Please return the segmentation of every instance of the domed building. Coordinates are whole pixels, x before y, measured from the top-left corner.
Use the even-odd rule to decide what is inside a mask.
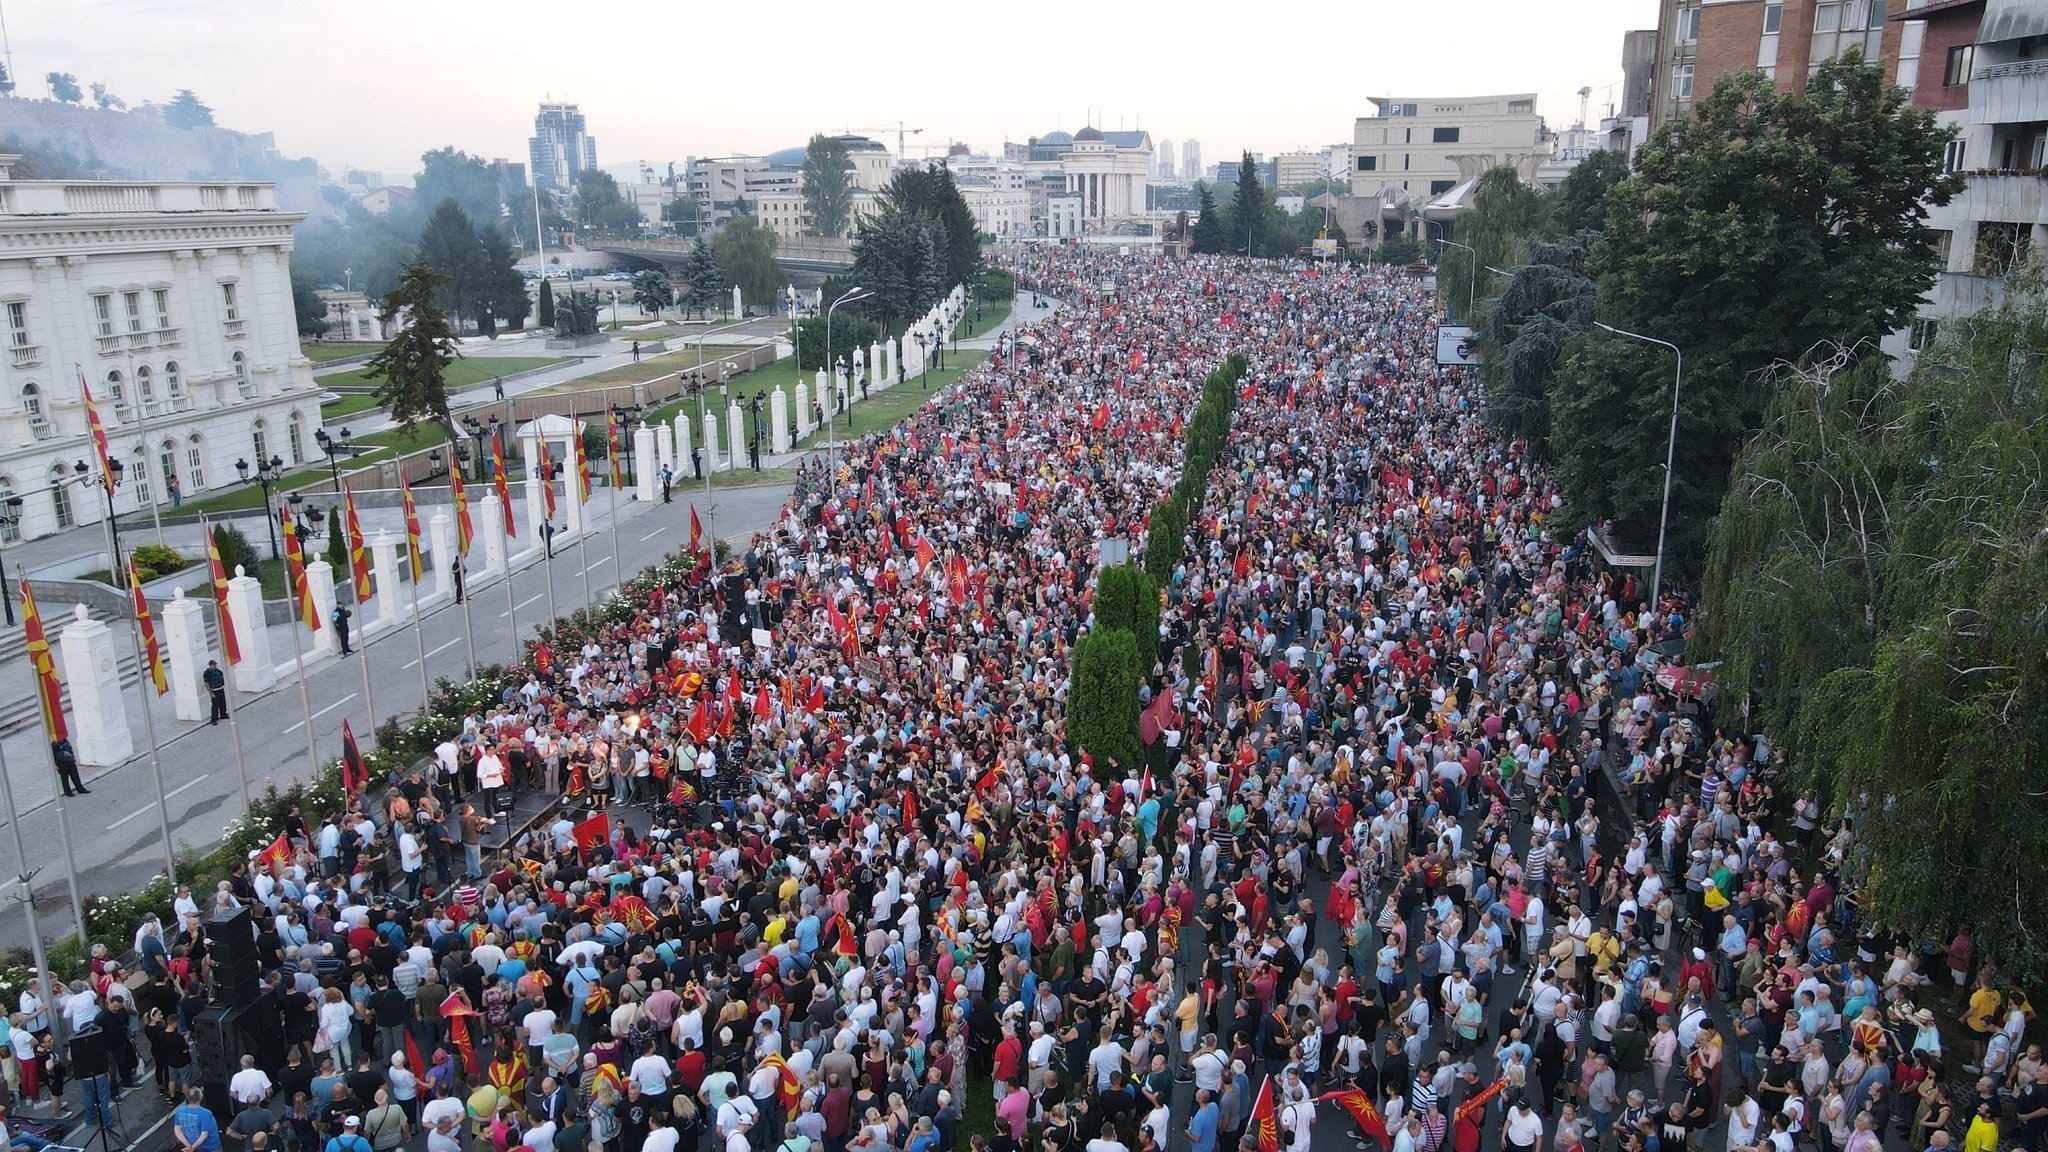
[[[1073,135],[1071,144],[1058,156],[1068,192],[1080,195],[1083,219],[1101,228],[1111,221],[1142,215],[1146,210],[1146,187],[1152,174],[1155,148],[1149,133],[1141,130],[1108,132],[1089,125]]]

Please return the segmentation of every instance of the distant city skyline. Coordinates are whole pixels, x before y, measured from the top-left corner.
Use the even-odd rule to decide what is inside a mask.
[[[1372,95],[1450,96],[1534,90],[1553,130],[1576,118],[1580,86],[1593,88],[1593,117],[1619,88],[1622,33],[1656,24],[1656,0],[1579,0],[1564,21],[1558,6],[1465,0],[1375,14],[1372,32],[1322,67],[1282,64],[1302,51],[1300,22],[1265,22],[1218,39],[1207,21],[1163,22],[1135,3],[1098,10],[1084,31],[1001,20],[996,12],[916,4],[887,22],[840,7],[795,13],[767,40],[755,15],[713,6],[689,22],[693,39],[758,46],[758,51],[695,53],[685,74],[636,52],[660,41],[660,25],[586,37],[555,34],[559,10],[528,0],[486,6],[467,0],[429,5],[363,0],[342,20],[332,11],[209,0],[76,0],[8,12],[18,93],[42,97],[46,72],[72,72],[83,87],[99,80],[132,106],[191,87],[227,128],[272,134],[284,156],[312,156],[328,169],[379,169],[391,183],[410,181],[425,150],[451,145],[483,158],[527,159],[536,109],[543,102],[575,102],[604,146],[604,164],[769,152],[803,143],[812,133],[854,130],[896,148],[895,123],[924,130],[907,138],[910,159],[941,155],[956,140],[982,153],[1053,130],[1146,128],[1158,139],[1201,140],[1206,158],[1279,153],[1351,138],[1353,119],[1370,112]],[[1101,72],[1078,63],[1076,38],[1149,45],[1143,59]],[[1042,96],[1015,82],[989,85],[990,55],[1037,62],[1021,75],[1043,82]],[[917,66],[890,66],[894,52]]]

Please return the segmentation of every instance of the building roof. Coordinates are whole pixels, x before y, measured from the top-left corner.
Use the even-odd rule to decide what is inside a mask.
[[[1985,0],[1936,0],[1922,7],[1893,13],[1886,18],[1891,21],[1923,20],[1932,15],[1982,8]]]
[[[1102,138],[1116,147],[1124,149],[1140,149],[1152,147],[1149,134],[1141,131],[1122,131],[1102,133]]]
[[[1055,130],[1037,138],[1036,143],[1040,146],[1060,146],[1070,144],[1074,141],[1074,137],[1062,131]]]
[[[801,168],[807,153],[807,146],[799,146],[771,152],[761,159],[772,168]]]
[[[849,152],[888,152],[886,146],[870,138],[852,134],[842,134],[836,138],[844,144]]]
[[[1105,138],[1103,133],[1092,126],[1087,126],[1073,136],[1073,142],[1086,142],[1103,141]]]

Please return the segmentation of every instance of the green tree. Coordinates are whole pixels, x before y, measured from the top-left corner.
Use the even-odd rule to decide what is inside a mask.
[[[126,105],[125,101],[113,94],[105,82],[95,82],[90,85],[92,96],[95,106],[102,110],[115,111],[125,110]]]
[[[1759,72],[1725,76],[1687,118],[1663,125],[1637,154],[1635,171],[1611,190],[1606,227],[1588,268],[1599,285],[1601,317],[1617,327],[1671,341],[1684,351],[1685,375],[1669,550],[1682,572],[1695,567],[1743,432],[1755,426],[1772,396],[1765,371],[1777,363],[1795,363],[1823,341],[1875,356],[1878,338],[1907,324],[1936,274],[1934,234],[1924,223],[1928,206],[1945,203],[1962,185],[1942,168],[1943,147],[1953,134],[1854,51],[1816,67],[1802,93],[1784,92]],[[1644,547],[1655,541],[1659,503],[1643,490],[1660,488],[1672,386],[1671,356],[1589,329],[1576,338],[1552,387],[1552,455],[1565,486],[1562,528],[1609,520],[1623,546]]]
[[[933,228],[931,235],[941,259],[939,277],[945,289],[972,282],[981,267],[980,234],[973,217],[948,168],[939,164],[898,171],[882,194],[883,211],[892,209]]]
[[[1603,149],[1592,153],[1578,162],[1558,187],[1553,212],[1558,227],[1565,234],[1583,231],[1600,232],[1606,225],[1608,197],[1613,188],[1628,176],[1628,155],[1623,151]]]
[[[541,328],[550,329],[555,325],[555,309],[551,281],[543,278],[540,284],[538,295],[536,321]]]
[[[536,199],[539,205],[540,226],[551,243],[560,246],[554,239],[571,226],[571,221],[560,213],[558,197],[549,189],[535,190],[529,187],[513,197],[513,201],[507,221],[514,237],[523,247],[536,248]]]
[[[257,573],[261,557],[246,535],[232,523],[222,522],[213,527],[214,546],[221,559],[224,572],[231,578],[237,574],[237,567],[243,569],[245,574],[253,575]]]
[[[1425,261],[1427,257],[1420,242],[1412,235],[1404,233],[1387,236],[1373,252],[1374,262],[1392,265],[1407,265]]]
[[[703,237],[699,236],[679,271],[685,287],[679,303],[686,314],[703,313],[708,314],[718,309],[726,294],[723,273],[710,246]]]
[[[818,134],[813,136],[806,147],[800,178],[806,209],[812,220],[811,234],[826,237],[840,237],[847,233],[852,202],[851,159],[845,142],[839,138]]]
[[[1147,573],[1158,586],[1164,587],[1171,582],[1172,574],[1182,558],[1185,545],[1186,519],[1181,515],[1178,503],[1169,499],[1155,505],[1150,516],[1144,562]]]
[[[1138,645],[1130,632],[1121,630],[1087,632],[1074,644],[1072,661],[1073,681],[1069,698],[1067,732],[1068,740],[1096,758],[1098,773],[1108,773],[1111,758],[1126,772],[1138,766],[1141,749],[1137,728],[1139,705]]]
[[[884,327],[893,327],[897,320],[908,320],[917,315],[918,271],[924,252],[918,220],[891,206],[863,223],[853,244],[854,266],[849,280],[872,292],[872,299],[848,307],[857,307],[881,320]],[[835,297],[827,294],[821,307],[828,307]]]
[[[349,595],[348,589],[352,587],[352,573],[346,540],[345,517],[338,502],[329,509],[327,519],[326,558],[332,569],[337,597],[346,601]]]
[[[1205,182],[1198,185],[1198,198],[1197,217],[1191,228],[1191,249],[1198,254],[1222,254],[1227,244],[1226,222],[1222,210],[1217,203],[1211,186]]]
[[[83,100],[84,92],[79,85],[75,76],[71,73],[52,71],[45,76],[53,99],[67,103],[78,103]]]
[[[1225,251],[1255,253],[1261,234],[1265,227],[1268,206],[1257,176],[1257,166],[1248,150],[1242,156],[1229,214],[1229,228]]]
[[[789,281],[775,255],[778,242],[777,235],[751,219],[735,219],[716,232],[711,241],[711,247],[725,281],[741,289],[743,303],[749,306],[772,306]]]
[[[352,203],[341,209],[339,219],[324,218],[305,222],[295,228],[291,270],[317,284],[350,285],[374,299],[396,287],[400,267],[415,254],[418,227],[412,218],[402,220],[371,215]]]
[[[17,85],[10,70],[4,64],[0,62],[0,97],[11,97],[15,95]]]
[[[384,298],[380,317],[387,326],[404,320],[394,337],[369,361],[367,377],[381,381],[373,394],[400,429],[410,436],[422,421],[438,423],[447,431],[449,440],[456,440],[450,412],[445,375],[456,354],[455,338],[438,295],[446,279],[425,263],[417,260],[404,266],[398,287]]]
[[[431,211],[420,232],[417,258],[441,277],[437,297],[443,309],[459,322],[466,317],[474,321],[481,317],[486,268],[483,248],[470,217],[453,199],[444,199]]]
[[[187,130],[215,126],[215,118],[212,109],[201,102],[191,90],[180,89],[164,110],[164,121],[171,126]]]
[[[646,313],[654,313],[675,303],[676,295],[673,284],[664,272],[648,268],[636,274],[633,280],[634,302]]]
[[[1468,301],[1489,296],[1491,276],[1486,267],[1508,267],[1520,261],[1525,244],[1544,237],[1549,230],[1549,193],[1523,182],[1513,167],[1499,165],[1484,172],[1475,186],[1472,208],[1457,219],[1455,239],[1463,248],[1444,246],[1437,259],[1439,292],[1443,301],[1468,325],[1477,322],[1474,316],[1466,315]]]
[[[2048,843],[2048,795],[2040,785],[2040,758],[2048,746],[2048,400],[2036,367],[2048,356],[2048,318],[2038,265],[2014,280],[1999,307],[1950,322],[1907,379],[1896,381],[1881,360],[1829,348],[1780,378],[1761,430],[1742,451],[1713,533],[1698,634],[1702,657],[1720,658],[1724,701],[1755,700],[1798,786],[1814,787],[1832,811],[1858,815],[1855,867],[1871,900],[1869,917],[1922,939],[1947,940],[1957,929],[1974,932],[1982,956],[2022,986],[2048,978],[2048,954],[2038,943],[2048,898],[2036,875]]]
[[[696,226],[703,217],[702,207],[694,197],[688,194],[683,194],[663,205],[661,215],[663,221],[671,224]]]
[[[316,293],[312,282],[305,277],[294,275],[290,281],[297,329],[300,340],[317,339],[328,332],[327,305]]]
[[[880,340],[880,329],[874,320],[858,315],[850,315],[850,306],[832,315],[830,338],[832,360],[842,361],[856,351]],[[826,367],[826,319],[821,315],[801,319],[798,332],[799,354],[798,365],[804,372]]]
[[[644,221],[638,208],[625,200],[614,177],[598,169],[585,169],[578,178],[575,196],[575,212],[577,221],[610,235],[628,235],[637,231]]]
[[[1527,444],[1537,455],[1546,455],[1550,428],[1549,391],[1560,358],[1571,339],[1592,323],[1596,311],[1597,287],[1583,269],[1595,237],[1592,233],[1581,233],[1553,242],[1534,242],[1500,293],[1483,312],[1479,330],[1488,419],[1504,433]]]
[[[422,171],[415,176],[415,203],[423,206],[440,204],[445,200],[454,200],[473,221],[487,223],[500,219],[500,184],[497,174],[483,158],[470,155],[451,146],[424,152],[421,157]]]
[[[504,232],[495,224],[487,224],[478,230],[481,247],[481,268],[478,302],[481,312],[479,323],[487,334],[493,334],[500,328],[521,328],[533,307],[524,281],[517,268],[518,254]]]

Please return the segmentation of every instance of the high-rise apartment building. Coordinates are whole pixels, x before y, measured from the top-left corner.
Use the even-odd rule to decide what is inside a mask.
[[[1182,143],[1181,173],[1184,180],[1191,182],[1201,179],[1204,171],[1202,161],[1201,147],[1199,141],[1191,138]]]
[[[1689,114],[1695,100],[1706,95],[1724,74],[1759,69],[1785,89],[1799,89],[1812,67],[1859,44],[1868,60],[1887,59],[1887,79],[1893,78],[1901,42],[1895,26],[1887,44],[1886,27],[1888,11],[1902,15],[1910,8],[1948,6],[1912,0],[1661,0],[1657,36],[1657,65],[1653,72],[1652,126]]]
[[[1328,166],[1330,154],[1325,150],[1299,150],[1278,154],[1274,159],[1274,185],[1280,189],[1297,188],[1329,176]]]
[[[534,122],[535,135],[529,139],[531,173],[536,186],[564,190],[574,187],[583,170],[597,167],[595,138],[587,135],[585,118],[575,103],[542,103]]]
[[[1353,196],[1379,196],[1387,190],[1418,204],[1475,181],[1489,168],[1504,165],[1514,167],[1525,181],[1535,182],[1538,168],[1551,154],[1543,121],[1536,112],[1534,92],[1488,96],[1422,99],[1372,98],[1377,114],[1355,119],[1351,179]]]
[[[1173,140],[1160,140],[1157,147],[1156,178],[1162,181],[1173,181],[1177,176],[1175,146]]]

